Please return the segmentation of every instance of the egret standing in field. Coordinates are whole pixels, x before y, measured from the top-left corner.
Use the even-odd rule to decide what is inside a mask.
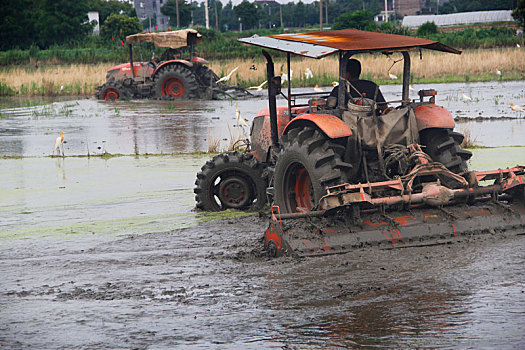
[[[60,136],[57,137],[54,144],[54,155],[58,150],[58,155],[60,155],[60,150],[62,154],[62,156],[64,156],[64,152],[63,145],[64,137],[63,135],[67,133],[62,131],[60,132]]]
[[[311,68],[306,68],[305,73],[305,75],[306,79],[310,79],[313,78],[313,72],[309,69]]]
[[[464,93],[464,90],[462,90],[462,99],[465,101],[472,101],[472,98]]]
[[[223,77],[216,81],[216,83],[217,83],[229,80],[234,72],[240,67],[238,66],[236,67],[227,75]]]
[[[521,113],[525,110],[524,109],[522,106],[514,104],[513,102],[510,102],[510,106],[513,111],[518,112],[520,117],[521,117]]]
[[[291,81],[291,80],[293,76],[293,70],[290,70],[290,76],[289,78],[287,73],[282,73],[281,78],[281,82],[283,83],[289,80]]]
[[[241,113],[239,109],[238,110],[238,106],[236,103],[235,107],[237,123],[237,125],[243,128],[246,127],[248,127],[247,119],[245,119],[241,117]]]

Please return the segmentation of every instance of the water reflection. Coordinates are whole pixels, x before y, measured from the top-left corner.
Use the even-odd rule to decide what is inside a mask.
[[[235,104],[240,109],[242,117],[248,119],[248,125],[259,110],[267,107],[266,96],[261,93],[259,97],[250,100],[232,101],[152,101],[148,100],[122,101],[110,103],[89,99],[73,101],[59,101],[40,106],[28,105],[16,106],[16,99],[2,99],[0,113],[0,154],[31,156],[50,156],[54,140],[59,131],[67,131],[65,149],[67,155],[91,155],[106,152],[114,154],[150,154],[207,151],[210,145],[219,140],[222,149],[227,148],[231,138],[235,138],[242,131],[236,125]],[[477,144],[489,146],[525,145],[525,124],[522,119],[492,119],[504,117],[515,118],[520,117],[508,107],[511,101],[519,102],[525,98],[525,88],[521,82],[497,83],[497,89],[492,82],[465,84],[425,84],[415,85],[410,97],[416,99],[416,90],[433,87],[438,90],[437,103],[449,109],[454,117],[468,117],[458,123],[457,128],[462,132],[469,132]],[[382,86],[383,93],[388,100],[398,99],[401,91],[400,85]],[[461,90],[468,92],[475,102],[462,101]],[[281,99],[277,104],[286,104]]]

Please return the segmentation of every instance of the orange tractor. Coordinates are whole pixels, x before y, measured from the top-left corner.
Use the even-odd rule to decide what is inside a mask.
[[[202,37],[196,30],[190,29],[176,31],[134,34],[126,37],[126,42],[129,47],[129,63],[118,65],[109,69],[106,76],[106,83],[98,87],[95,95],[98,99],[109,100],[136,98],[177,99],[214,99],[222,96],[231,97],[238,97],[250,94],[239,86],[228,86],[221,83],[217,84],[218,76],[207,67],[208,61],[195,55],[195,45],[202,42]],[[132,44],[147,42],[154,43],[155,47],[166,47],[165,51],[158,60],[154,58],[147,62],[134,62]],[[187,48],[190,57],[186,59],[181,58],[182,48]]]
[[[349,29],[345,30],[249,37],[238,40],[244,43],[286,52],[290,77],[290,54],[319,59],[336,53],[339,58],[339,87],[337,97],[330,97],[325,93],[292,93],[290,83],[286,94],[281,91],[280,77],[275,76],[272,58],[266,50],[269,107],[256,114],[251,129],[251,142],[246,152],[231,152],[218,155],[204,165],[198,174],[195,188],[197,207],[204,210],[243,209],[261,209],[267,203],[271,204],[270,224],[265,234],[268,253],[273,256],[286,252],[296,255],[332,254],[367,245],[404,246],[448,242],[460,236],[486,232],[525,233],[525,168],[521,166],[491,171],[470,171],[466,162],[473,155],[460,147],[464,136],[454,130],[455,124],[451,113],[435,103],[437,92],[431,89],[419,91],[417,100],[409,99],[410,52],[426,49],[459,54],[457,50],[437,42],[418,38]],[[398,106],[394,110],[382,115],[378,101],[362,95],[354,99],[349,92],[355,86],[345,78],[347,60],[356,53],[402,54],[403,64],[403,85],[399,100],[387,102]],[[277,107],[276,98],[280,94],[287,100],[287,106]]]

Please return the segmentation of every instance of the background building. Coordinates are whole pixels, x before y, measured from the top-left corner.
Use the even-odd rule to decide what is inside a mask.
[[[166,16],[161,13],[161,8],[168,0],[134,0],[134,5],[137,16],[139,19],[139,21],[143,23],[145,29],[149,29],[154,30],[156,24],[158,31],[164,31],[168,29],[169,25],[169,16]],[[151,28],[149,28],[149,19],[151,19]]]

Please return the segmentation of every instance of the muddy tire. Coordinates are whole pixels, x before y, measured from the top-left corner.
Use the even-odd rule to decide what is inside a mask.
[[[434,161],[439,162],[446,166],[448,169],[457,174],[464,174],[469,170],[466,161],[472,157],[472,152],[463,149],[460,145],[464,138],[462,134],[453,131],[449,129],[427,129],[420,132],[420,143],[425,146],[425,151]]]
[[[97,88],[97,91],[95,95],[97,99],[105,100],[108,101],[112,101],[120,99],[130,99],[133,95],[132,91],[130,90],[130,86],[125,86],[120,82],[110,81]]]
[[[212,88],[217,87],[216,81],[220,78],[211,70],[208,67],[200,65],[197,69],[196,73],[198,78],[203,86]]]
[[[153,87],[156,97],[160,99],[166,98],[181,99],[186,99],[197,98],[199,95],[199,90],[200,86],[194,73],[187,67],[180,65],[170,65],[163,68],[155,74]]]
[[[263,175],[265,166],[250,154],[246,154],[235,151],[223,153],[216,156],[205,164],[197,175],[194,191],[196,195],[197,208],[206,211],[222,211],[230,208],[244,210],[259,210],[263,208],[267,202],[266,197],[267,180]]]
[[[311,211],[318,203],[321,197],[326,194],[326,187],[337,185],[347,182],[347,174],[351,173],[352,165],[342,161],[342,155],[344,151],[344,147],[334,142],[318,130],[310,127],[291,129],[288,134],[281,137],[282,149],[276,163],[274,175],[274,204],[279,206],[282,213],[298,212],[300,207]]]

